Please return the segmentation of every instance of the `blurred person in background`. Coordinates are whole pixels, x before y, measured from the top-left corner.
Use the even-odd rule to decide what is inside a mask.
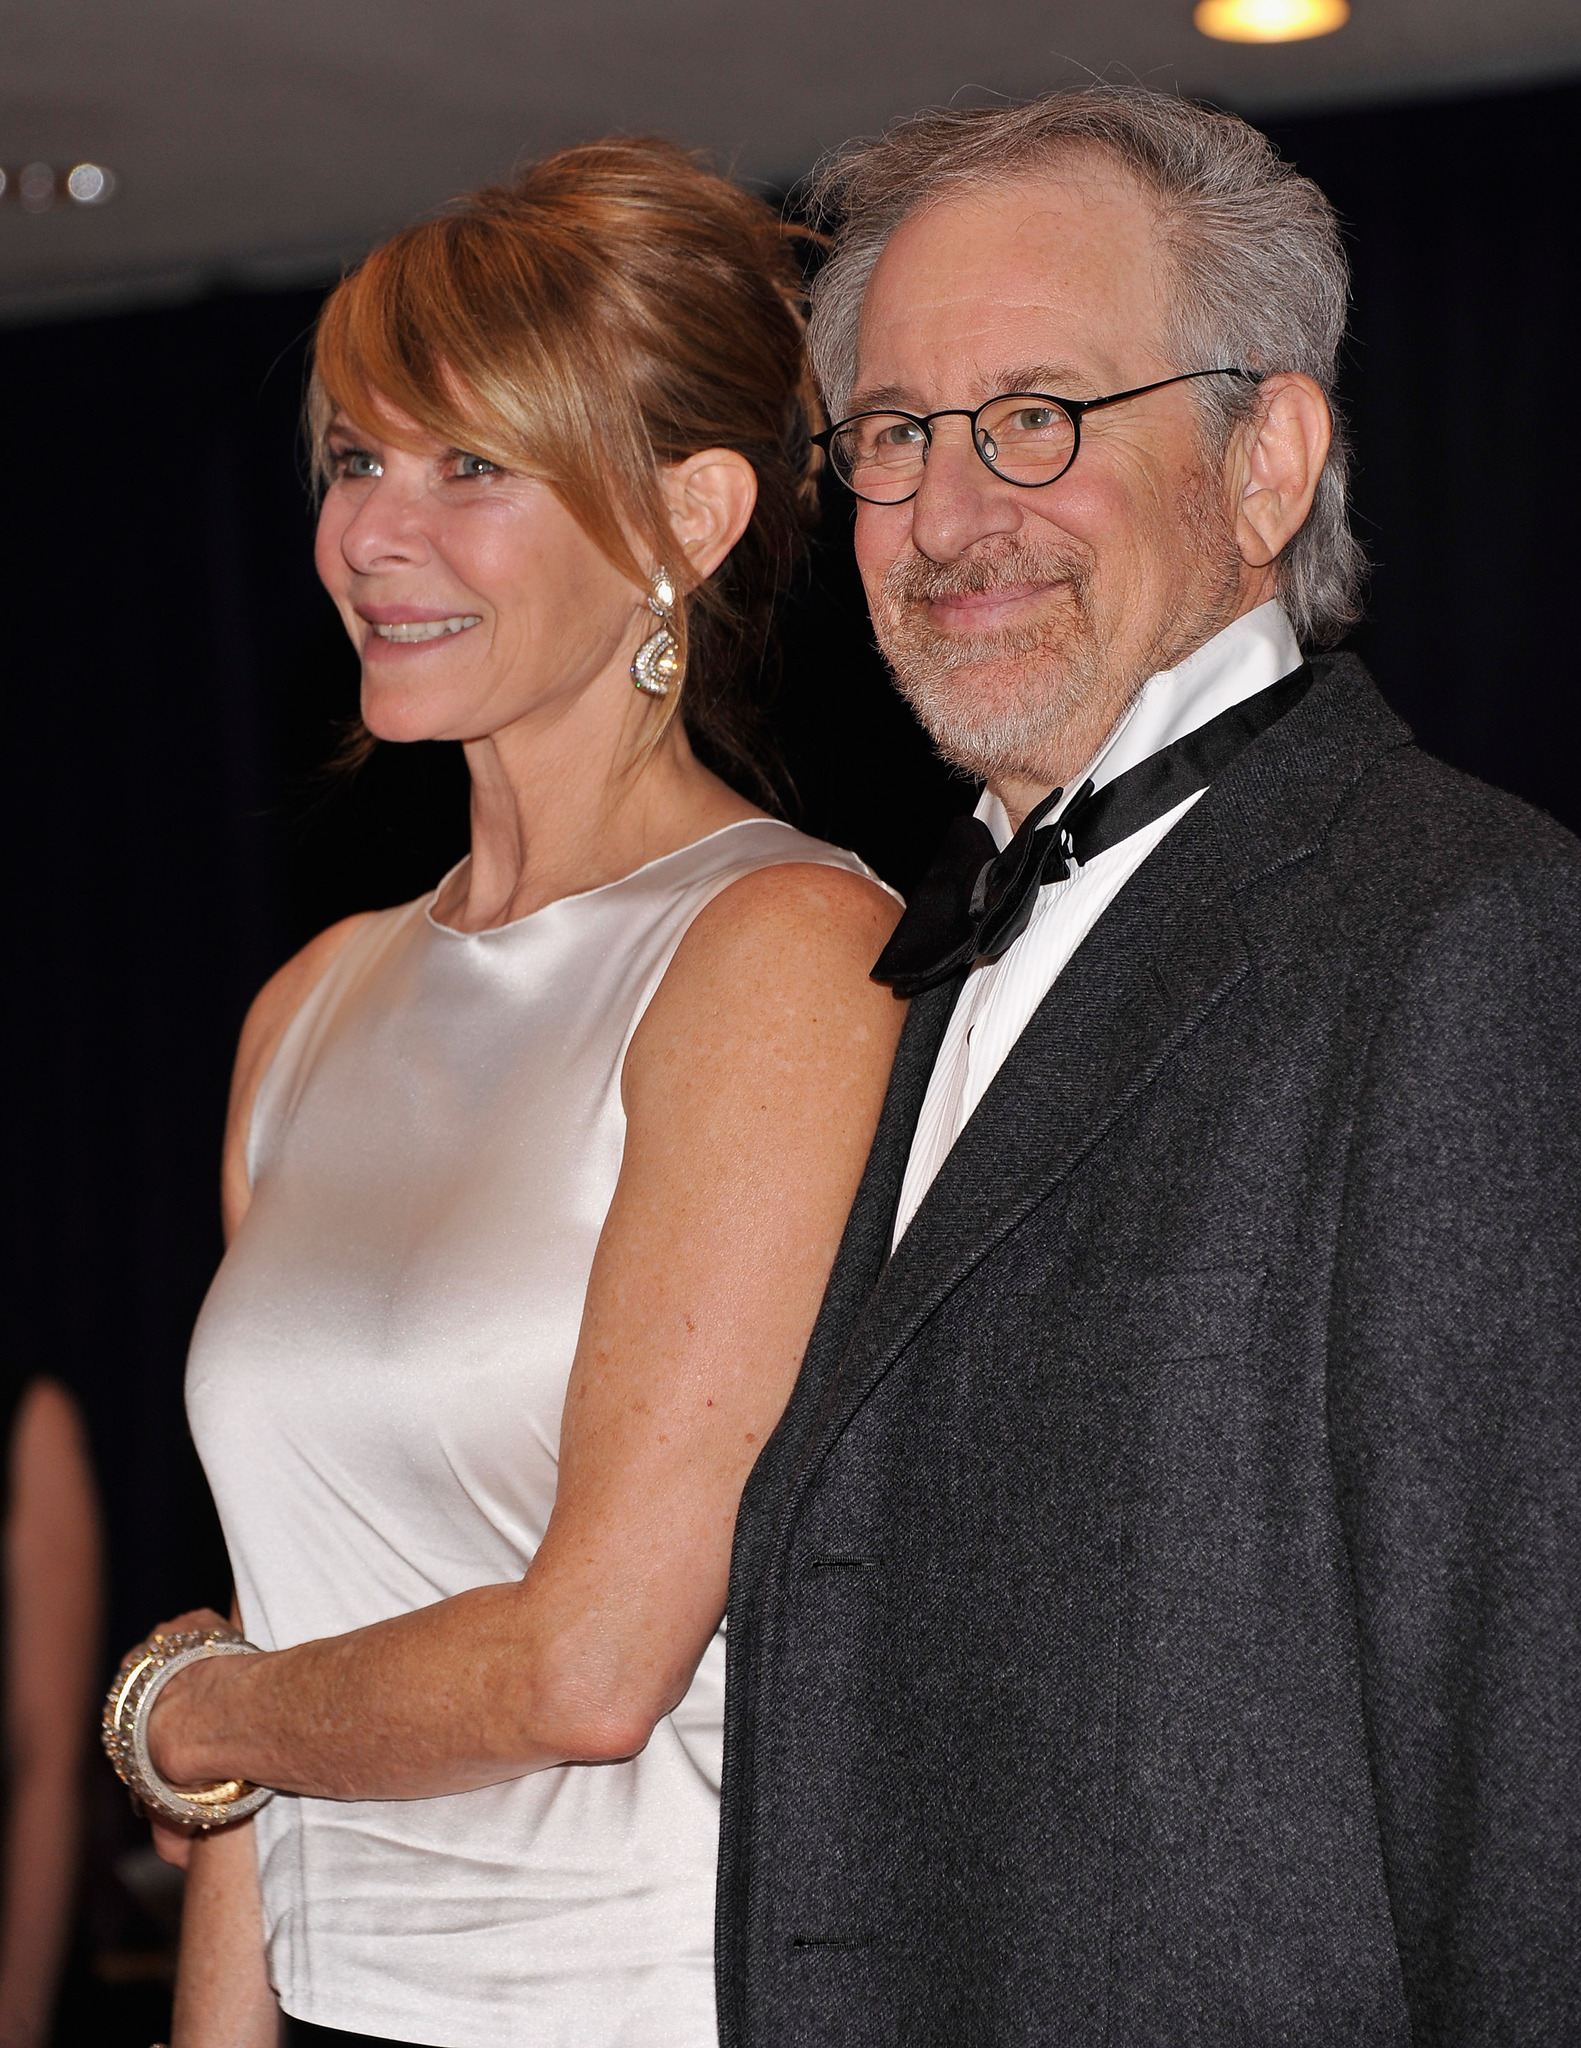
[[[362,659],[365,725],[384,741],[458,740],[472,771],[472,852],[429,896],[328,930],[267,985],[243,1029],[223,1171],[229,1248],[193,1338],[187,1404],[235,1567],[238,1623],[261,1654],[226,1649],[219,1616],[182,1616],[162,1633],[193,1652],[146,1711],[144,1792],[177,1812],[182,1789],[246,1780],[284,1795],[192,1844],[174,2027],[175,2048],[380,2039],[450,2048],[710,2048],[716,2037],[712,1959],[726,1573],[739,1488],[788,1395],[873,1130],[900,1020],[868,975],[896,906],[855,857],[802,836],[731,786],[752,787],[750,688],[813,505],[815,403],[805,370],[797,267],[775,216],[662,142],[618,142],[567,151],[393,239],[330,297],[318,330],[309,417],[323,493],[316,560]]]
[[[58,1381],[40,1377],[14,1389],[0,1424],[7,1450],[4,1532],[5,1745],[3,1894],[0,1898],[0,2048],[38,2048],[49,2039],[51,2014],[69,1937],[83,1824],[83,1780],[101,1649],[102,1564],[97,1494],[83,1424],[76,1402]]]

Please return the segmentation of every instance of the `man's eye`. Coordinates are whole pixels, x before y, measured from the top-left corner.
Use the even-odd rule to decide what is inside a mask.
[[[331,451],[331,463],[336,477],[359,480],[373,479],[383,475],[382,466],[372,454],[364,450],[353,448],[339,448]]]
[[[471,453],[462,452],[457,455],[457,474],[462,477],[475,478],[497,473],[500,466],[485,458]]]

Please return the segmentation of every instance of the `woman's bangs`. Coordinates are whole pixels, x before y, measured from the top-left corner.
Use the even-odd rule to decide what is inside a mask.
[[[421,246],[419,229],[406,247],[399,242],[377,252],[333,293],[321,318],[315,349],[315,440],[320,443],[331,419],[340,416],[354,427],[400,444],[405,438],[393,413],[410,422],[418,435],[503,456],[502,431],[515,443],[505,422],[492,418],[486,405],[467,406],[464,364],[472,338],[455,318],[454,281],[442,275],[449,268]]]

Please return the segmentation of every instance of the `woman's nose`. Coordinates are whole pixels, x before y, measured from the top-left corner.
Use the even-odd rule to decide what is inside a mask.
[[[376,480],[366,492],[341,534],[341,550],[348,564],[356,573],[365,574],[387,567],[422,561],[430,550],[422,514],[422,494],[405,487],[400,480],[387,475]]]

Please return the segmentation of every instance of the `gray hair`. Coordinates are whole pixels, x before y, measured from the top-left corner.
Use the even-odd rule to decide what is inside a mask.
[[[809,193],[818,216],[839,223],[832,253],[814,285],[808,346],[831,419],[849,409],[863,299],[876,264],[892,234],[921,207],[956,192],[1039,174],[1082,153],[1104,153],[1135,178],[1152,202],[1177,281],[1166,344],[1181,369],[1232,363],[1261,374],[1295,370],[1312,378],[1331,401],[1348,306],[1348,269],[1333,208],[1316,184],[1281,159],[1268,139],[1239,117],[1145,88],[1096,83],[1013,107],[927,110],[893,125],[880,139],[847,145],[815,170]],[[1333,445],[1308,518],[1277,562],[1278,594],[1303,644],[1329,645],[1357,620],[1366,562],[1347,517],[1348,437],[1336,410]],[[1218,450],[1258,405],[1256,388],[1238,378],[1192,385]]]

